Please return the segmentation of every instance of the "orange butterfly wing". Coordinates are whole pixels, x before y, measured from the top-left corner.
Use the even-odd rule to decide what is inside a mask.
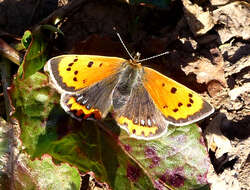
[[[48,61],[45,67],[45,71],[49,72],[52,81],[56,88],[58,90],[62,93],[61,98],[61,105],[65,111],[69,113],[72,116],[77,119],[87,118],[93,116],[97,119],[104,118],[110,109],[111,107],[111,95],[114,88],[119,78],[119,73],[122,68],[123,64],[126,64],[127,60],[121,58],[89,55],[63,55],[54,57]]]
[[[121,67],[122,63],[126,62],[126,60],[121,58],[89,55],[62,55],[60,56],[54,57],[48,61],[46,67],[49,72],[53,82],[56,86],[58,90],[69,93],[71,92],[75,92],[90,86],[118,72]]]
[[[202,119],[213,113],[214,110],[212,106],[207,102],[199,95],[195,92],[181,84],[173,80],[150,68],[144,67],[144,79],[143,84],[147,91],[150,95],[157,107],[169,122],[174,125],[186,125]]]

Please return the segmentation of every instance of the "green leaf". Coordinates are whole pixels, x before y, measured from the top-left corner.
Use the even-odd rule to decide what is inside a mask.
[[[30,160],[26,154],[21,154],[18,161],[16,165],[15,178],[15,185],[16,189],[25,190],[37,189],[56,190],[79,190],[80,188],[81,179],[77,169],[68,165],[64,163],[59,165],[53,163],[51,156],[47,155],[43,155],[40,159]]]
[[[139,141],[134,139],[128,138],[126,133],[120,135],[121,141],[126,151],[140,163],[144,170],[151,174],[150,175],[152,180],[159,189],[166,184],[170,185],[173,189],[196,189],[201,188],[207,184],[206,176],[210,162],[203,141],[200,128],[197,125],[193,124],[179,127],[169,125],[167,134],[157,139],[149,141]]]
[[[32,152],[37,142],[40,135],[46,132],[45,123],[44,119],[48,117],[49,112],[53,109],[55,104],[58,104],[59,98],[58,94],[47,86],[48,84],[47,76],[44,74],[38,72],[26,79],[22,80],[16,79],[13,84],[13,88],[11,92],[13,103],[16,109],[15,115],[19,120],[22,131],[21,136],[23,142],[27,148],[28,152],[32,155]],[[30,127],[24,127],[28,125]]]
[[[28,44],[28,48],[26,52],[22,63],[20,67],[18,73],[20,77],[21,74],[22,79],[28,78],[30,76],[38,71],[43,67],[47,60],[47,56],[46,53],[48,45],[48,33],[46,36],[45,33],[49,31],[44,30],[43,31],[41,26],[40,25],[32,34],[28,31],[26,31],[22,40],[22,42],[26,48]],[[31,37],[31,41],[30,43],[30,39]]]
[[[154,189],[155,187],[161,189],[167,189],[167,187],[174,189],[197,189],[206,188],[207,183],[206,179],[206,175],[209,165],[209,161],[206,149],[204,145],[200,130],[196,125],[192,125],[180,127],[170,126],[167,134],[158,139],[149,141],[139,140],[129,138],[126,132],[118,127],[113,120],[106,121],[102,122],[98,121],[87,121],[79,122],[69,116],[64,111],[59,104],[59,96],[53,89],[49,88],[47,76],[40,73],[37,73],[24,80],[15,79],[11,94],[16,110],[15,116],[19,122],[21,129],[21,140],[26,152],[33,158],[39,158],[45,154],[50,154],[57,163],[67,163],[78,168],[83,173],[93,171],[96,177],[102,181],[107,183],[112,189]]]
[[[31,31],[27,30],[27,32],[26,30],[21,40],[21,43],[25,49],[29,49],[28,48],[32,40],[32,35]]]

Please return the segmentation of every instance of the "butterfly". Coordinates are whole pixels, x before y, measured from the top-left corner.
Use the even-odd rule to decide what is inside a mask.
[[[112,110],[114,118],[119,126],[123,129],[127,131],[130,137],[147,140],[154,139],[162,136],[167,130],[169,124],[177,126],[187,125],[202,119],[213,113],[214,108],[197,93],[177,82],[148,67],[142,66],[138,58],[132,58],[128,60],[117,57],[113,57],[93,55],[61,55],[50,59],[45,66],[45,70],[49,73],[51,80],[55,87],[61,94],[61,98],[60,103],[63,109],[73,117],[80,120],[91,118],[100,119],[105,118],[108,113]]]

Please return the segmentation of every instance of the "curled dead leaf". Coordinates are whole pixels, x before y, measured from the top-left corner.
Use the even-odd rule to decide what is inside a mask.
[[[92,172],[88,172],[84,174],[82,178],[83,178],[83,182],[82,182],[84,186],[86,189],[97,190],[110,190],[110,188],[106,183],[102,183],[97,180],[94,173]]]
[[[195,36],[197,36],[205,34],[211,29],[213,28],[214,24],[213,19],[209,11],[203,11],[202,7],[201,7],[196,4],[192,4],[192,2],[188,0],[182,0],[183,4],[184,13],[187,20],[189,26],[192,32]]]
[[[201,57],[194,61],[188,63],[188,65],[182,69],[186,74],[187,75],[190,73],[194,73],[196,76],[198,84],[199,83],[205,83],[208,85],[208,89],[209,93],[212,97],[216,95],[218,92],[222,90],[222,88],[227,86],[226,80],[224,74],[224,62],[219,53],[213,60],[214,64],[208,59],[204,57]]]
[[[223,27],[219,27],[215,30],[217,30],[220,37],[222,43],[226,42],[227,41],[233,37],[241,37],[245,40],[246,40],[250,39],[250,25],[247,23],[250,23],[250,7],[249,3],[242,1],[237,1],[221,7],[212,12],[214,16],[213,18],[215,23]]]
[[[207,140],[208,148],[210,150],[214,152],[215,152],[216,159],[217,158],[221,157],[222,155],[231,151],[232,147],[230,142],[228,138],[225,137],[222,133],[220,129],[220,126],[223,121],[223,119],[226,117],[222,114],[218,114],[210,123],[205,132],[206,134],[205,136]]]
[[[250,94],[250,83],[246,83],[242,86],[237,88],[232,89],[229,93],[229,96],[232,101],[234,101],[242,94],[246,92],[249,92]]]
[[[210,0],[211,5],[216,6],[220,5],[224,5],[230,2],[232,0]]]

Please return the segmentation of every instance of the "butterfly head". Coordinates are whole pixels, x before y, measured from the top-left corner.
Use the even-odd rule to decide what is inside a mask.
[[[141,54],[138,52],[137,51],[136,55],[129,60],[130,64],[136,66],[140,66],[141,65],[140,58]]]

